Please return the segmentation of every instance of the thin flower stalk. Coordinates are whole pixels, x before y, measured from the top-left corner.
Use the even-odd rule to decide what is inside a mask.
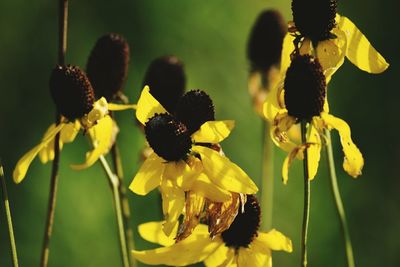
[[[326,142],[326,151],[330,177],[331,187],[335,202],[339,218],[341,225],[342,234],[344,239],[347,263],[347,267],[354,267],[355,264],[352,245],[349,230],[347,223],[346,216],[343,203],[341,197],[338,185],[333,154],[332,144],[331,139],[331,135],[329,130],[325,130]]]
[[[52,165],[51,177],[50,186],[50,190],[46,223],[43,241],[40,265],[42,267],[48,266],[49,253],[50,245],[50,241],[52,233],[56,204],[57,191],[58,181],[58,173],[60,157],[60,146],[59,148],[60,132],[55,136],[54,147],[54,159]],[[68,8],[68,0],[59,0],[59,38],[58,61],[58,65],[65,65],[65,55],[67,47]],[[61,116],[57,110],[56,117],[56,126],[60,125]]]
[[[307,267],[307,250],[308,228],[309,223],[310,203],[310,183],[308,167],[308,156],[307,147],[305,147],[304,152],[303,166],[304,172],[304,202],[303,223],[302,230],[301,253],[301,267]],[[301,132],[302,142],[305,146],[307,144],[306,133],[307,131],[306,126],[307,122],[303,121],[301,123]]]
[[[123,214],[121,202],[121,198],[119,189],[120,187],[120,182],[118,176],[113,173],[109,165],[104,156],[100,156],[100,162],[103,169],[107,175],[108,181],[112,190],[114,201],[114,206],[116,214],[120,245],[122,261],[124,267],[129,267],[129,259],[127,249],[127,245],[125,233]]]
[[[263,146],[262,169],[261,192],[261,203],[263,203],[261,215],[262,218],[261,223],[261,229],[265,231],[270,230],[272,226],[273,210],[274,174],[274,145],[271,139],[269,134],[270,130],[270,124],[264,121],[263,124]]]
[[[8,195],[4,173],[3,167],[1,161],[0,162],[0,177],[2,186],[3,200],[5,208],[9,236],[10,242],[11,254],[13,267],[18,267],[18,258],[14,233],[12,221],[12,217],[9,202]]]

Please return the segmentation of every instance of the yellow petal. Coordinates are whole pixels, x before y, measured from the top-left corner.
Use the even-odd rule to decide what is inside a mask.
[[[219,245],[219,246],[211,255],[204,260],[204,262],[205,266],[209,267],[222,266],[226,266],[222,264],[226,261],[228,256],[229,251],[228,247],[226,247],[223,243]]]
[[[315,127],[311,126],[311,128],[309,136],[307,140],[309,144],[307,151],[308,155],[308,165],[309,179],[312,180],[316,176],[318,169],[320,159],[321,143],[320,136],[318,132],[315,128]]]
[[[141,251],[133,250],[132,253],[135,258],[140,261],[147,264],[154,265],[185,266],[192,264],[203,261],[206,258],[211,254],[221,245],[221,241],[218,239],[211,240],[207,235],[192,235],[186,239],[171,246],[154,249],[153,250]]]
[[[195,142],[200,143],[218,143],[222,141],[227,137],[228,137],[235,124],[233,120],[227,120],[225,121],[210,121],[206,122],[201,126],[199,130],[195,132],[192,136]]]
[[[139,195],[145,195],[160,185],[165,166],[162,159],[153,152],[143,163],[137,174],[135,176],[129,187],[131,191]]]
[[[295,49],[294,43],[293,42],[295,38],[294,36],[293,36],[289,33],[287,33],[285,37],[284,37],[281,56],[281,73],[286,73],[287,68],[290,66],[291,62],[291,54]]]
[[[178,222],[178,218],[182,213],[185,203],[185,195],[184,191],[180,188],[175,185],[170,179],[163,178],[161,184],[161,190],[162,200],[163,212],[165,216],[165,221],[163,229],[164,233],[168,236],[170,236],[174,228]]]
[[[78,120],[76,120],[73,122],[67,123],[65,127],[61,130],[60,135],[60,140],[64,143],[69,143],[74,141],[80,129],[80,124]]]
[[[95,102],[91,111],[85,116],[81,119],[83,126],[87,129],[91,128],[92,126],[96,124],[98,120],[100,120],[105,117],[108,113],[108,105],[107,100],[103,97],[100,98],[100,99]]]
[[[133,109],[134,111],[137,107],[137,105],[131,104],[120,104],[112,103],[108,103],[108,110],[115,111],[119,111]]]
[[[294,142],[292,142],[288,135],[288,132],[296,122],[296,120],[294,117],[287,115],[289,114],[285,111],[280,113],[275,116],[274,122],[270,130],[270,134],[273,141],[276,145],[285,151],[289,153],[297,146]]]
[[[238,254],[237,258],[238,266],[241,267],[246,267],[265,266],[271,266],[271,255],[263,253],[260,253],[255,251],[250,248],[240,248]]]
[[[112,146],[115,140],[118,129],[114,122],[110,116],[106,115],[103,119],[98,120],[97,124],[92,127],[88,130],[94,149],[86,153],[86,159],[85,163],[81,164],[74,164],[70,166],[75,170],[81,170],[89,167],[93,165],[99,158],[101,156],[108,153]]]
[[[280,232],[274,229],[273,229],[268,232],[269,233],[259,232],[258,235],[253,242],[255,243],[267,253],[271,250],[280,250],[288,252],[292,252],[293,250],[292,244],[291,240]]]
[[[297,146],[288,154],[283,163],[282,168],[282,179],[284,184],[287,184],[288,180],[289,169],[292,162],[298,155],[299,154],[303,154],[304,148],[306,148],[302,145],[298,145],[300,146]]]
[[[321,113],[321,117],[328,126],[336,129],[339,133],[344,155],[343,169],[350,175],[355,178],[360,175],[364,164],[364,160],[362,155],[360,151],[357,147],[353,142],[351,138],[351,131],[349,125],[344,121],[329,114],[325,113]]]
[[[346,55],[349,60],[360,69],[370,73],[380,73],[386,70],[389,65],[381,54],[375,50],[375,49],[364,35],[351,20],[341,15],[338,27],[343,31],[344,31],[347,37],[347,48]]]
[[[23,180],[30,165],[33,160],[39,152],[40,151],[53,140],[57,133],[60,132],[65,125],[66,124],[62,123],[50,131],[47,134],[43,139],[40,144],[39,144],[26,153],[17,163],[13,172],[13,178],[15,183],[19,183]]]
[[[205,172],[211,181],[218,186],[225,190],[246,194],[255,194],[258,190],[257,186],[254,183],[250,178],[240,167],[233,163],[227,158],[221,155],[217,152],[211,149],[205,147],[199,146],[194,146],[193,150],[197,152],[201,155],[201,158]]]
[[[174,230],[170,237],[166,236],[162,230],[164,222],[147,222],[149,223],[145,223],[138,226],[138,231],[141,237],[146,240],[150,242],[159,244],[163,246],[170,246],[174,244],[175,243],[174,236],[175,236],[177,231],[177,226]]]
[[[39,156],[40,161],[44,164],[48,162],[48,161],[52,161],[54,158],[55,153],[54,150],[54,141],[55,143],[54,137],[52,140],[42,147],[38,154]],[[42,143],[46,139],[49,134],[49,133],[53,132],[56,126],[54,123],[50,125],[50,126],[45,133],[42,139]],[[63,146],[63,143],[60,136],[59,146],[60,152]]]
[[[277,83],[275,86],[271,87],[271,91],[270,92],[267,96],[265,101],[263,105],[263,114],[266,119],[271,122],[273,122],[280,109],[281,109],[279,103],[279,92],[281,91],[282,87],[282,83]]]
[[[137,104],[136,115],[137,118],[143,125],[151,118],[157,113],[159,114],[161,113],[165,113],[167,112],[163,106],[151,95],[149,90],[150,90],[148,86],[145,86],[142,92]]]
[[[212,201],[217,202],[223,202],[228,200],[231,198],[231,194],[228,191],[221,188],[213,183],[212,182],[208,177],[208,176],[203,173],[201,173],[193,183],[191,189],[193,191],[200,195],[209,199]]]
[[[335,43],[335,39],[333,40],[326,40],[319,42],[316,50],[317,54],[318,60],[322,67],[326,76],[332,76],[337,69],[343,64],[345,55],[343,50]]]

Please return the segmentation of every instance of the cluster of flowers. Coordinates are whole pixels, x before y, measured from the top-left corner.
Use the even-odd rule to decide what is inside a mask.
[[[40,143],[23,156],[16,166],[13,176],[16,183],[23,181],[31,161],[38,155],[43,163],[54,159],[54,138],[60,133],[59,146],[73,141],[81,128],[89,137],[94,148],[86,154],[86,162],[71,167],[78,170],[89,167],[110,150],[114,143],[119,130],[110,111],[136,109],[136,117],[142,126],[148,145],[144,154],[145,160],[128,188],[136,194],[145,195],[157,188],[161,191],[164,221],[146,223],[139,226],[139,233],[144,239],[164,246],[156,249],[143,251],[132,250],[133,256],[144,263],[155,265],[160,264],[183,266],[203,261],[208,266],[272,266],[271,250],[292,251],[292,243],[286,236],[274,229],[268,232],[260,232],[260,205],[255,195],[259,189],[243,170],[224,155],[220,143],[229,136],[234,124],[232,120],[216,121],[212,99],[204,91],[194,90],[184,93],[185,79],[181,63],[174,57],[158,58],[150,67],[146,75],[144,88],[136,105],[111,103],[125,100],[121,88],[126,78],[129,59],[129,48],[124,38],[116,34],[109,34],[99,39],[89,58],[86,74],[77,66],[57,66],[51,74],[50,85],[51,94],[61,117],[60,122],[50,126]],[[361,69],[373,73],[383,72],[389,66],[382,56],[373,48],[365,37],[349,19],[336,13],[337,3],[333,0],[313,0],[306,1],[292,0],[293,22],[289,22],[288,34],[278,12],[269,11],[262,14],[257,21],[249,41],[249,58],[252,64],[252,74],[249,87],[257,110],[271,125],[270,132],[273,143],[289,153],[283,164],[282,175],[285,184],[288,180],[288,169],[294,158],[303,159],[306,149],[308,153],[309,178],[313,179],[317,173],[321,147],[324,143],[324,130],[337,129],[341,137],[344,155],[343,169],[354,178],[360,175],[364,162],[362,154],[352,141],[349,127],[346,122],[330,114],[327,98],[327,86],[333,75],[343,63],[345,57]],[[299,142],[290,137],[300,121],[308,124],[306,143]]]

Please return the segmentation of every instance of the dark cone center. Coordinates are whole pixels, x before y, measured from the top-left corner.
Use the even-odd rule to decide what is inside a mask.
[[[129,46],[126,40],[121,35],[114,33],[110,33],[99,38],[91,52],[87,64],[87,74],[93,86],[95,94],[97,98],[105,97],[109,102],[117,96],[119,91],[121,91],[127,76],[130,54]]]
[[[331,35],[331,31],[335,26],[335,18],[337,11],[337,0],[292,0],[292,9],[293,19],[297,29],[301,34],[302,36],[310,38],[313,42],[313,43],[317,43],[319,41],[330,39]]]
[[[241,247],[248,247],[249,245],[257,235],[258,230],[260,225],[260,215],[261,213],[259,204],[257,198],[253,195],[247,195],[247,200],[244,206],[244,212],[239,211],[234,221],[226,231],[222,232],[221,236],[226,246],[238,249]]]
[[[193,90],[184,94],[179,101],[176,110],[176,116],[178,120],[185,124],[188,128],[189,133],[191,134],[197,131],[204,122],[215,120],[214,106],[212,101],[209,95],[203,91],[199,90]]]
[[[56,66],[51,73],[50,82],[50,92],[58,111],[65,117],[70,120],[78,119],[89,113],[93,107],[94,101],[95,101],[93,89],[85,73],[77,66]]]
[[[300,120],[310,121],[313,116],[319,116],[323,109],[326,92],[326,80],[322,70],[322,68],[318,60],[308,55],[296,56],[292,61],[290,66],[287,71],[284,84],[285,91],[284,98],[286,107],[288,111],[288,114]]]
[[[143,83],[144,86],[147,85],[150,87],[150,92],[161,104],[165,108],[172,114],[175,110],[177,103],[179,99],[184,93],[186,85],[186,78],[184,70],[184,65],[177,57],[173,56],[166,56],[155,59],[150,65],[147,70]]]
[[[153,117],[146,123],[144,128],[147,141],[156,154],[161,157],[167,161],[177,161],[185,159],[189,153],[192,145],[191,139],[186,126],[182,123],[177,120],[170,114],[165,113],[163,114],[157,114]]]

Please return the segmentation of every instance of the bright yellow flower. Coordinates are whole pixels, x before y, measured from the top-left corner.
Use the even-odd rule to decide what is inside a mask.
[[[205,265],[211,267],[218,266],[257,267],[272,266],[272,250],[280,250],[288,252],[292,252],[292,245],[291,240],[278,231],[274,229],[266,233],[258,231],[260,210],[258,204],[253,196],[248,196],[248,200],[244,206],[244,211],[240,211],[230,228],[221,234],[211,238],[206,225],[200,224],[189,237],[182,241],[178,242],[171,237],[167,237],[162,230],[162,226],[163,222],[151,222],[143,224],[139,226],[139,232],[142,237],[148,241],[160,244],[164,247],[151,250],[141,251],[134,250],[132,253],[138,260],[147,264],[154,265],[184,266],[204,261]]]
[[[311,180],[316,176],[319,163],[321,147],[324,139],[323,129],[335,129],[339,132],[344,154],[344,158],[343,167],[346,172],[353,177],[360,175],[364,164],[362,154],[352,141],[350,129],[346,122],[329,114],[329,110],[326,98],[326,80],[323,72],[325,71],[316,59],[308,55],[299,55],[294,57],[290,67],[287,71],[284,83],[276,87],[268,98],[264,105],[264,116],[272,123],[271,132],[271,136],[276,145],[289,153],[284,162],[282,170],[283,183],[287,183],[289,166],[294,158],[302,159],[304,149],[308,148],[308,155],[309,174]],[[310,122],[307,134],[307,144],[300,144],[290,138],[288,131],[300,121],[305,119]],[[290,94],[285,91],[285,87],[290,86]]]
[[[45,133],[40,143],[25,154],[17,163],[13,173],[14,182],[19,183],[25,178],[28,168],[35,157],[39,154],[39,158],[43,164],[54,159],[54,143],[56,134],[60,132],[60,140],[59,145],[61,150],[64,143],[68,143],[73,142],[79,131],[82,129],[89,134],[90,138],[95,146],[95,148],[87,153],[85,163],[77,165],[70,166],[75,169],[81,169],[89,167],[95,163],[100,156],[107,153],[114,141],[118,130],[119,129],[108,114],[107,116],[108,110],[119,110],[132,108],[132,106],[126,105],[108,104],[104,97],[96,101],[92,110],[82,118],[71,122],[63,116],[59,125],[52,124]]]
[[[364,35],[351,20],[346,17],[337,14],[337,0],[292,0],[293,22],[289,22],[289,31],[296,36],[290,36],[290,32],[287,36],[287,39],[283,46],[290,46],[291,51],[294,51],[293,41],[300,44],[300,49],[311,44],[314,48],[313,55],[317,58],[324,69],[334,73],[343,63],[345,56],[355,65],[362,70],[371,73],[380,73],[387,69],[389,65],[380,53],[379,54]],[[283,63],[283,72],[288,67],[291,59],[287,58]],[[330,74],[326,74],[328,80]]]
[[[160,186],[163,202],[163,211],[166,221],[163,229],[168,236],[176,224],[185,204],[185,192],[192,191],[213,201],[222,202],[230,199],[230,191],[247,194],[253,194],[257,192],[257,187],[254,183],[242,169],[213,149],[200,145],[206,143],[216,144],[224,140],[229,134],[234,125],[234,121],[208,121],[201,125],[200,129],[189,136],[186,126],[177,120],[165,110],[163,106],[150,94],[148,85],[143,90],[137,104],[136,117],[145,126],[146,138],[154,151],[145,161],[134,178],[129,188],[136,194],[145,195],[154,189]]]

